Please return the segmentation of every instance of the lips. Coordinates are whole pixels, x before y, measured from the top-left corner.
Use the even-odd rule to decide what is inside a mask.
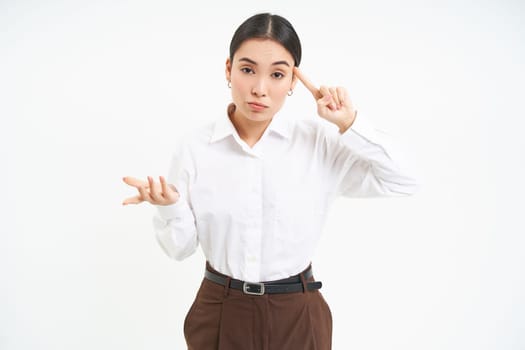
[[[261,103],[255,102],[248,102],[248,104],[252,109],[257,110],[265,110],[263,109],[267,108],[269,107]]]

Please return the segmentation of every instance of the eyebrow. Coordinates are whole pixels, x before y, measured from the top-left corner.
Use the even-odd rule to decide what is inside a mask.
[[[243,57],[238,60],[240,61],[244,61],[254,65],[257,65],[257,62],[253,61],[253,60],[246,57]],[[289,63],[287,61],[283,60],[279,61],[277,61],[272,63],[272,65],[285,65],[289,67],[290,67]]]

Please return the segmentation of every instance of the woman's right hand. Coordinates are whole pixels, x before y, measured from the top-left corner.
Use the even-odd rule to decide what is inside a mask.
[[[133,204],[138,204],[146,201],[156,205],[169,205],[174,204],[178,200],[180,196],[175,186],[171,184],[167,184],[163,176],[159,176],[160,183],[154,182],[152,177],[148,176],[148,182],[132,177],[124,177],[123,181],[127,184],[137,189],[139,193],[137,196],[127,198],[123,201],[122,205]]]

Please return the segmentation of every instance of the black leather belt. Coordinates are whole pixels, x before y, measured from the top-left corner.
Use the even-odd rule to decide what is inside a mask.
[[[235,279],[230,279],[230,283],[229,287],[235,289],[243,291],[245,294],[254,295],[258,295],[282,293],[286,293],[303,292],[304,290],[300,275],[298,274],[284,279],[266,282],[248,282]],[[227,277],[205,269],[205,277],[211,281],[219,284],[225,286],[227,285],[228,277]],[[322,285],[321,281],[310,282],[306,281],[306,289],[309,291],[320,289]],[[307,280],[313,275],[311,267],[303,272],[304,279]]]

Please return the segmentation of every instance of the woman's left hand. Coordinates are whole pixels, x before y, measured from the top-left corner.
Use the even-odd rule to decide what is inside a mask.
[[[294,73],[297,77],[310,92],[313,96],[317,103],[319,116],[333,123],[339,127],[340,134],[348,129],[354,122],[357,112],[353,106],[346,89],[342,87],[330,87],[322,86],[318,88],[306,78],[300,70],[296,67],[294,67]]]

